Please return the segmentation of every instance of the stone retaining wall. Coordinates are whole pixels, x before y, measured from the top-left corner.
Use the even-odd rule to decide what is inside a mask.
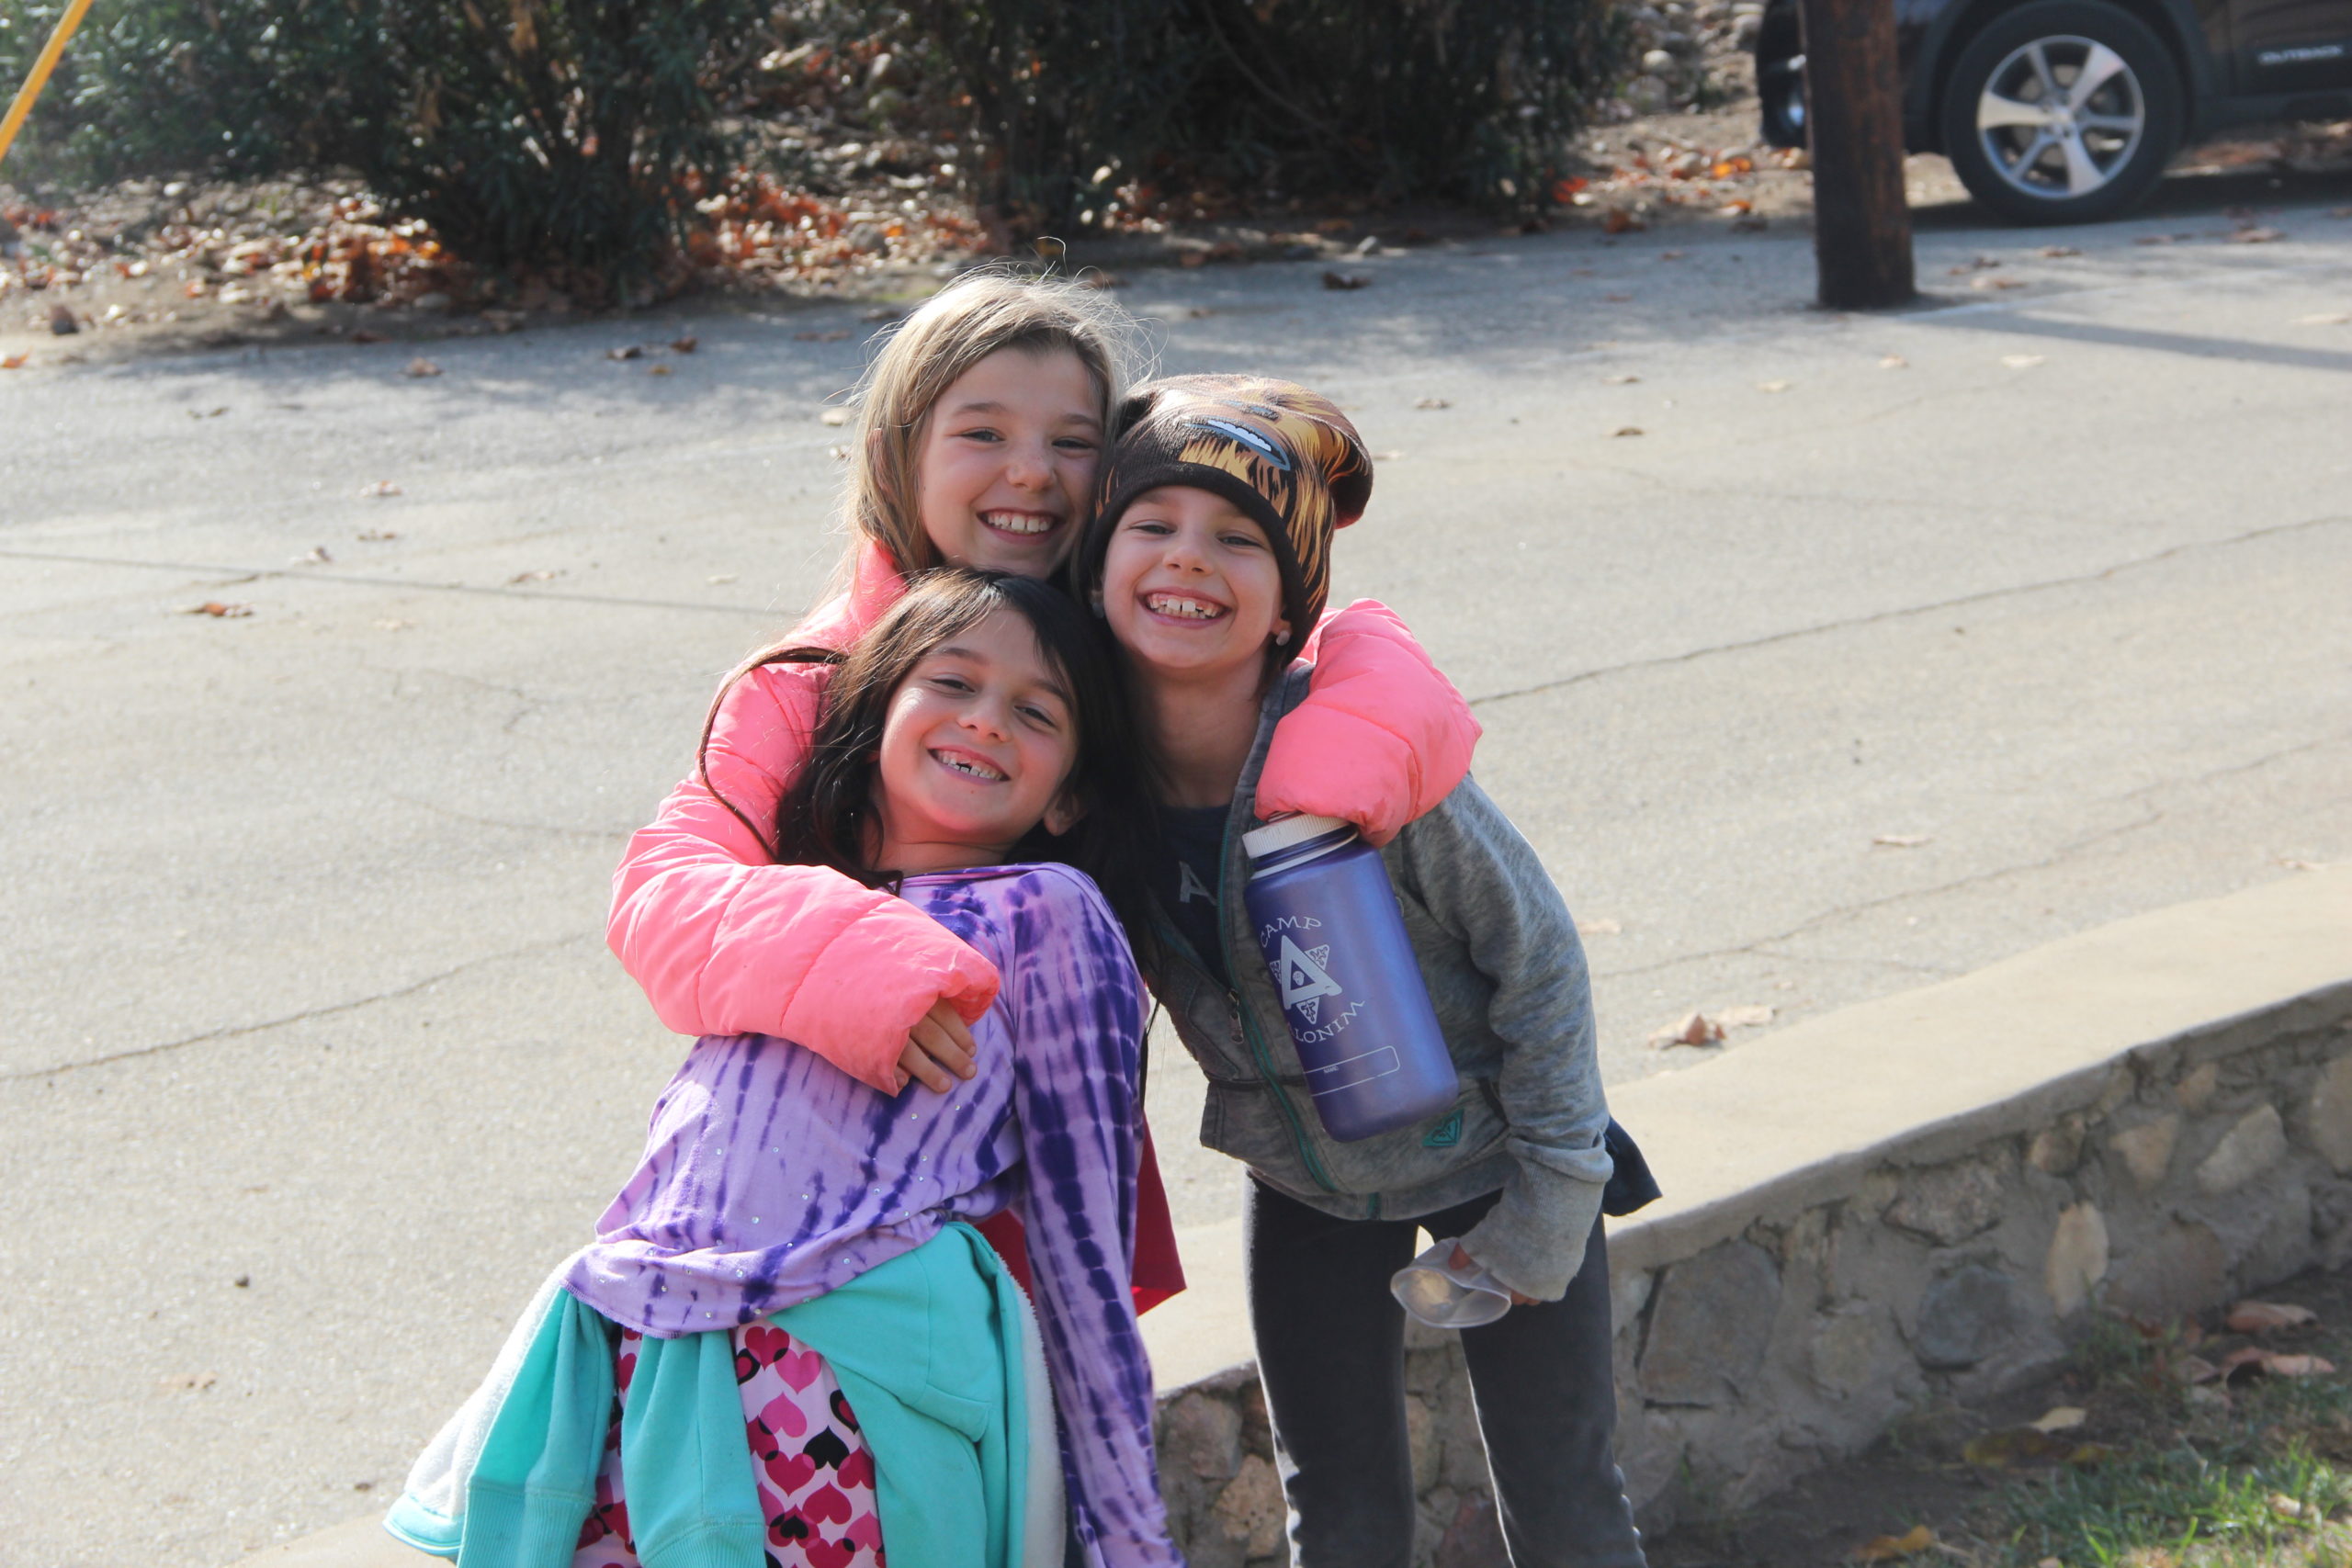
[[[1611,1094],[1668,1188],[1668,1201],[1611,1232],[1621,1459],[1644,1527],[1661,1529],[1695,1506],[1737,1506],[1877,1438],[1892,1419],[1921,1400],[1980,1396],[2048,1368],[2101,1310],[2156,1318],[2214,1304],[2318,1263],[2352,1261],[2352,905],[2335,904],[2319,942],[2333,982],[2136,1044],[2102,1044],[2096,1025],[2034,1039],[2030,965],[1920,992],[1912,1011],[1857,1010],[1843,1036],[1771,1042]],[[1201,1568],[1264,1568],[1282,1560],[1283,1506],[1272,1467],[1262,1398],[1246,1364],[1161,1395],[1162,1485],[1191,1560]],[[1503,1560],[1456,1341],[1417,1328],[1408,1354],[1408,1416],[1420,1507],[1416,1568],[1485,1568]],[[2101,978],[2097,942],[2041,967],[2039,979],[2095,1010],[2106,987],[2167,972],[2163,942]],[[1790,1068],[1817,1067],[1821,1085],[1847,1086],[1859,1047],[1895,1089],[1846,1103]],[[1790,1160],[1758,1178],[1757,1143],[1791,1145]],[[1675,1202],[1678,1173],[1687,1168],[1717,1187]],[[2178,951],[2228,964],[2199,927]],[[1966,1104],[1970,1082],[1992,1086],[1985,1099]]]

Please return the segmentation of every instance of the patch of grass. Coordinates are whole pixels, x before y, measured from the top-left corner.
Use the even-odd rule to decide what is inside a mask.
[[[2009,1526],[1999,1568],[2028,1568],[2053,1558],[2069,1568],[2154,1568],[2157,1562],[2231,1568],[2352,1561],[2352,1530],[2328,1520],[2352,1503],[2352,1477],[2297,1441],[2249,1463],[2228,1463],[2185,1441],[2167,1450],[2124,1453],[2102,1464],[2010,1483],[1995,1501]]]

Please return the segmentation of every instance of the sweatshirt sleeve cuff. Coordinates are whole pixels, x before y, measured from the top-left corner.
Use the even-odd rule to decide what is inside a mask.
[[[1582,1263],[1590,1230],[1599,1215],[1612,1162],[1603,1147],[1571,1151],[1537,1147],[1514,1138],[1506,1145],[1517,1162],[1498,1202],[1461,1242],[1471,1257],[1507,1287],[1540,1301],[1560,1300]]]

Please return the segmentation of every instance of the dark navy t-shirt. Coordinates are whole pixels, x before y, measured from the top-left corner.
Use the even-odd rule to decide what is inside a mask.
[[[1179,931],[1219,983],[1230,987],[1218,916],[1217,893],[1226,824],[1230,813],[1229,806],[1193,808],[1163,807],[1158,812],[1160,839],[1155,867],[1155,891]]]

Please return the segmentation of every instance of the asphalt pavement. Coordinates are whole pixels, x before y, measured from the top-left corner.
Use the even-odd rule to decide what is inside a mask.
[[[635,1156],[645,1111],[679,1053],[602,947],[607,878],[623,840],[685,768],[715,679],[818,595],[833,556],[838,431],[820,412],[855,377],[868,324],[848,305],[693,311],[424,345],[440,375],[406,375],[417,344],[285,346],[0,376],[0,1561],[52,1568],[203,1568],[383,1505],[414,1451],[476,1379],[533,1282],[580,1241]],[[1535,843],[1589,933],[1607,1074],[1619,1082],[1754,1040],[1779,1023],[1958,974],[2102,922],[2352,857],[2352,190],[2258,214],[2281,238],[2252,242],[2210,190],[2177,189],[2141,220],[2069,231],[1982,229],[1963,209],[1922,215],[1919,309],[1869,318],[1811,310],[1811,242],[1794,228],[1501,237],[1364,257],[1367,288],[1328,290],[1315,264],[1134,273],[1120,299],[1156,325],[1168,370],[1251,367],[1332,392],[1381,455],[1373,512],[1339,542],[1337,592],[1395,604],[1468,695],[1486,728],[1477,773]],[[1182,1224],[1230,1214],[1236,1170],[1192,1144],[1198,1076],[1159,1052],[1152,1104]],[[1645,1043],[1691,1011],[1738,1021],[1720,1047]],[[606,357],[689,331],[698,352]]]

